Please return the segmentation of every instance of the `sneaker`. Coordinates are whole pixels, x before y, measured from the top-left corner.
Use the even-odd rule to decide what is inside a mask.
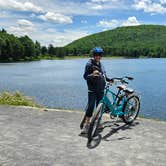
[[[84,124],[83,130],[82,128],[81,134],[87,134],[89,129],[89,126],[91,125],[87,124],[85,126]]]

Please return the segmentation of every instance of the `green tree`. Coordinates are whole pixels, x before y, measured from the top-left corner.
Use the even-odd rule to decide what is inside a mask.
[[[66,54],[66,50],[67,51],[65,48],[61,47],[57,47],[55,48],[56,52],[56,56],[60,58],[64,58]]]
[[[22,44],[24,48],[24,57],[31,57],[35,56],[35,45],[33,41],[27,36],[22,36],[24,37],[20,37],[19,39]]]
[[[24,47],[21,43],[20,40],[19,40],[16,38],[13,43],[13,56],[12,56],[14,61],[15,59],[16,61],[22,59],[24,59]]]
[[[35,55],[37,56],[41,55],[41,46],[39,42],[37,40],[35,43]]]
[[[41,48],[41,52],[43,56],[44,55],[48,54],[48,50],[46,46],[42,46]]]
[[[49,44],[48,49],[48,54],[52,56],[55,55],[56,55],[55,49],[54,48],[52,44]]]

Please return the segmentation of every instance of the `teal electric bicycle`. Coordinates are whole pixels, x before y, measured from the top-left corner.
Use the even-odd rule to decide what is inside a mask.
[[[139,112],[140,106],[140,101],[139,97],[136,92],[132,89],[127,87],[128,82],[125,80],[134,80],[132,79],[134,78],[125,76],[126,77],[118,78],[112,78],[112,83],[106,83],[104,94],[104,95],[102,99],[98,105],[92,117],[87,137],[88,137],[88,143],[90,143],[93,138],[98,135],[98,128],[102,120],[103,114],[105,113],[109,113],[111,119],[112,118],[120,118],[127,124],[131,124],[137,117]],[[114,92],[110,90],[110,86],[115,83],[117,90],[118,88],[117,93],[114,93]],[[83,122],[84,124],[85,117],[84,117],[80,125],[81,129],[83,126]]]

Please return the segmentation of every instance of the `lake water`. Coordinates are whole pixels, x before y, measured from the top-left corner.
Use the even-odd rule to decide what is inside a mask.
[[[87,102],[87,86],[85,81],[82,76],[83,74],[85,65],[88,59],[79,59],[75,60],[45,60],[33,62],[21,63],[0,63],[0,91],[6,90],[13,91],[18,90],[29,96],[34,96],[36,101],[41,104],[52,108],[56,108],[75,109],[84,110]],[[141,96],[141,105],[140,114],[148,117],[161,119],[166,121],[166,59],[106,59],[102,61],[109,77],[118,77],[122,76],[127,75],[131,76],[135,78],[129,86],[132,87],[138,91]]]

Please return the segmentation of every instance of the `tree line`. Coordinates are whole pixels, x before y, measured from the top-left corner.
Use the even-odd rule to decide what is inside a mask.
[[[54,57],[58,57],[63,58],[66,54],[67,51],[61,47],[54,47],[51,43],[48,47],[44,46],[40,46],[42,45],[37,41],[33,42],[33,40],[26,35],[21,37],[17,37],[11,34],[9,34],[5,31],[7,30],[2,29],[1,31],[0,29],[0,61],[3,62],[23,61],[28,60],[34,60],[40,58],[40,56]]]
[[[105,57],[118,56],[132,58],[146,57],[149,58],[161,58],[166,57],[166,48],[160,47],[161,46],[144,47],[138,46],[126,47],[128,48],[121,46],[123,47],[115,47],[103,46],[104,54]],[[72,49],[67,49],[68,51],[68,56],[79,56],[83,55],[86,56],[90,56],[92,55],[91,50],[91,48],[95,47],[94,45],[93,47],[85,49],[74,48]]]

